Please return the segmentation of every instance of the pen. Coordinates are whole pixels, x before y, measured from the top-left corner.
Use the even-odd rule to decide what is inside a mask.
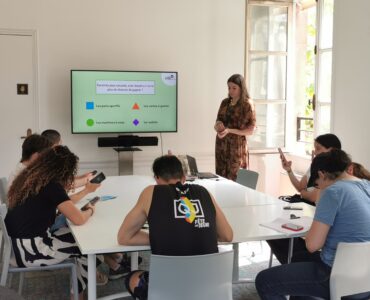
[[[101,200],[106,201],[104,200],[109,200],[117,198],[117,196],[105,195],[103,196],[101,196]]]
[[[285,210],[303,210],[303,208],[301,207],[296,207],[286,206],[282,208]]]

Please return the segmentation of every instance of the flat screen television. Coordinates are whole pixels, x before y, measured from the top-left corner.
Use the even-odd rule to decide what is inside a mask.
[[[95,70],[71,70],[71,95],[72,133],[134,133],[157,132],[177,132],[177,82],[178,76],[177,72],[147,71],[117,71]]]

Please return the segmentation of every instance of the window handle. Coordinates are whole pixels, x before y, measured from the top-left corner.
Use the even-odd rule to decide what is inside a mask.
[[[309,101],[308,99],[308,104],[310,105],[312,104],[313,111],[315,111],[316,105],[316,97],[314,93],[311,101],[311,98]]]

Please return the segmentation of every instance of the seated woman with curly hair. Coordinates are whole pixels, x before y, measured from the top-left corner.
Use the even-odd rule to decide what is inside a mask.
[[[81,253],[68,227],[63,227],[52,233],[49,228],[54,224],[57,210],[63,214],[75,225],[83,225],[93,214],[95,208],[90,205],[86,211],[80,211],[70,199],[66,191],[71,190],[77,170],[78,157],[65,146],[56,146],[41,153],[38,159],[33,162],[15,178],[8,192],[9,208],[5,221],[13,246],[16,264],[21,267],[27,267],[57,264],[69,258],[76,258],[77,264],[78,286],[81,300],[83,291],[86,287],[87,281],[87,260]]]

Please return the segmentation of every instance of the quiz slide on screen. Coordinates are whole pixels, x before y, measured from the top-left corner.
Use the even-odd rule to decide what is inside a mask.
[[[101,71],[88,71],[72,70],[72,124],[74,133],[125,132],[167,132],[176,131],[177,123],[177,73],[147,72]]]

